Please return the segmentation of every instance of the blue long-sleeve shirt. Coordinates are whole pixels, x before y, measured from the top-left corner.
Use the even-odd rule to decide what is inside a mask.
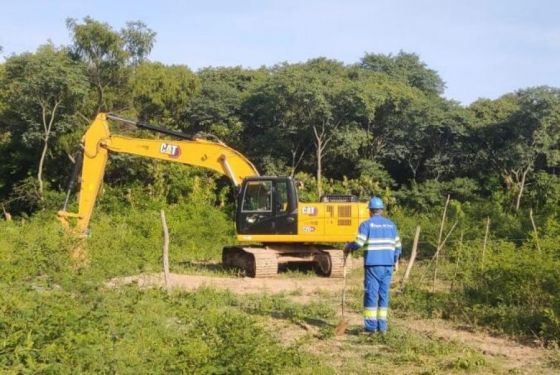
[[[375,215],[360,224],[356,240],[348,245],[347,248],[354,251],[366,245],[364,253],[364,265],[368,266],[385,265],[393,265],[398,261],[402,248],[401,242],[396,225],[390,220],[380,215]]]

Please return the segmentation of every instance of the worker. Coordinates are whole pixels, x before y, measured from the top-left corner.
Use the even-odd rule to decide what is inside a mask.
[[[366,333],[380,332],[383,334],[388,330],[387,317],[389,302],[389,291],[393,270],[398,271],[398,261],[402,248],[401,243],[396,225],[390,220],[382,216],[384,204],[380,197],[372,197],[368,205],[370,218],[360,224],[356,240],[347,244],[345,248],[346,255],[351,251],[355,251],[367,244],[364,254],[364,328]]]

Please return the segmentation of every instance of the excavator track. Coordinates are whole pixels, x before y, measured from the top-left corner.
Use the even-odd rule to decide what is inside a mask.
[[[339,249],[329,249],[321,248],[319,253],[315,255],[316,261],[314,265],[315,266],[315,270],[319,275],[332,278],[340,278],[344,276],[344,252]]]
[[[312,263],[317,274],[324,277],[337,278],[343,277],[344,273],[344,254],[342,250],[338,249],[333,249],[325,246],[307,245],[293,245],[277,244],[264,247],[252,246],[243,247],[239,246],[231,246],[223,248],[222,258],[223,266],[227,268],[237,268],[243,270],[247,276],[256,278],[269,277],[275,276],[278,272],[278,268],[279,263]]]
[[[256,247],[233,247],[224,247],[222,255],[222,259],[224,267],[232,267],[244,270],[247,276],[256,278],[271,277],[276,275],[278,271],[278,262],[276,252],[264,248]]]

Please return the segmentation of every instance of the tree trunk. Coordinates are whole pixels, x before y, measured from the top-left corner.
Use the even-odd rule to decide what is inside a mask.
[[[57,110],[62,100],[56,100],[53,105],[48,122],[47,121],[48,104],[45,102],[41,102],[42,113],[42,117],[44,133],[44,146],[41,155],[39,163],[37,177],[39,185],[40,200],[43,200],[43,184],[42,177],[46,155],[48,148],[48,143]]]
[[[519,183],[520,187],[518,197],[517,195],[516,207],[516,211],[518,211],[520,207],[520,204],[526,180],[527,173],[529,172],[529,168],[528,168],[523,171],[523,172],[521,180]]]
[[[98,83],[97,86],[98,98],[97,109],[97,113],[101,112],[102,108],[103,108],[104,94],[103,85],[102,87],[101,83]]]
[[[318,140],[317,145],[317,154],[316,152],[317,160],[317,175],[316,173],[317,181],[317,189],[319,197],[321,197],[322,193],[322,157],[321,144],[320,140]]]
[[[43,172],[44,162],[48,148],[48,141],[49,137],[47,135],[44,139],[44,144],[39,163],[37,177],[39,185],[40,199],[43,200],[43,185],[42,176]]]

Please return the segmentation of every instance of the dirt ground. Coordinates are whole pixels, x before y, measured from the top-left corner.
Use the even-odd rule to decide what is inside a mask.
[[[468,347],[476,349],[484,355],[499,361],[501,369],[507,372],[524,373],[546,373],[541,366],[551,355],[550,351],[534,345],[524,345],[506,337],[498,337],[478,329],[474,331],[466,327],[460,327],[450,322],[437,319],[393,319],[392,323],[423,335],[461,343]],[[219,277],[199,275],[171,274],[168,287],[172,289],[193,290],[202,287],[225,289],[237,294],[285,293],[297,303],[306,303],[312,301],[319,295],[330,295],[329,303],[336,304],[342,292],[343,283],[342,279],[334,279],[315,277],[280,277],[255,279],[244,277]],[[165,287],[163,272],[156,274],[143,274],[109,280],[106,285],[110,288],[128,284],[136,284],[140,287]],[[282,340],[289,343],[308,335],[315,328],[303,325],[295,325],[284,322],[274,322],[278,327],[277,332],[282,332]],[[328,356],[331,350],[334,359],[339,356],[338,352],[346,339],[345,337],[335,337],[334,340],[322,341],[314,347]],[[355,312],[348,312],[346,316],[351,326],[358,328],[362,323],[361,316]],[[360,271],[356,270],[348,281],[348,288],[360,288],[361,283]],[[359,262],[354,262],[354,269],[359,268]]]

